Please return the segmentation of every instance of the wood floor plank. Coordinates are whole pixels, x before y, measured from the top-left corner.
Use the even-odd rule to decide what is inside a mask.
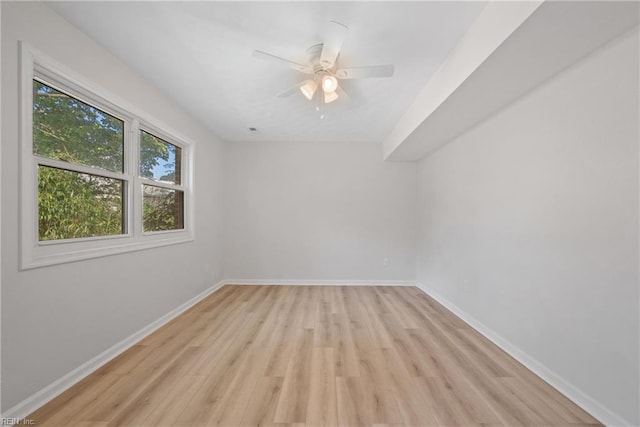
[[[281,310],[272,338],[271,343],[273,350],[265,372],[265,376],[271,376],[284,377],[286,373],[298,333],[301,327],[302,317],[299,308],[300,298],[300,293],[293,290],[283,295],[282,299],[286,304]]]
[[[131,375],[124,375],[100,396],[100,398],[95,400],[90,404],[84,407],[77,417],[81,421],[108,422],[115,416],[116,416],[146,388],[151,382],[148,376],[136,373]]]
[[[86,378],[54,399],[46,405],[39,409],[29,416],[37,426],[65,426],[69,424],[68,420],[80,421],[78,415],[100,399],[103,394],[118,381],[124,377],[124,375],[111,374],[101,375],[94,374]]]
[[[501,423],[502,419],[492,404],[490,398],[480,390],[474,379],[479,375],[475,372],[468,373],[472,369],[458,351],[442,335],[434,335],[426,329],[408,331],[410,336],[425,353],[430,355],[439,372],[439,376],[444,379],[451,389],[455,390],[456,394],[463,399],[475,422],[483,424],[496,424]]]
[[[369,426],[373,424],[373,417],[372,398],[370,392],[364,379],[360,377],[336,377],[336,384],[337,410],[338,425],[343,426],[351,426],[355,427],[364,426]]]
[[[275,414],[283,382],[283,378],[279,377],[261,377],[258,381],[247,406],[245,412],[241,421],[241,425],[246,426],[252,426],[273,424],[275,418]]]
[[[454,426],[469,426],[478,425],[471,414],[467,409],[463,400],[455,392],[450,384],[445,380],[439,377],[421,377],[416,380],[427,397],[430,406],[434,408],[436,421],[439,425]]]
[[[113,418],[109,422],[109,427],[122,426],[139,426],[145,418],[151,415],[158,405],[167,400],[167,395],[177,382],[183,377],[185,372],[193,361],[202,351],[202,347],[188,347],[180,356],[174,359],[169,366],[160,373],[138,396]]]
[[[403,420],[395,397],[397,393],[394,389],[394,381],[390,376],[386,366],[382,352],[380,348],[372,348],[360,354],[360,376],[370,391],[372,400],[371,409],[374,423],[383,423],[392,424],[399,423]]]
[[[335,335],[333,345],[336,367],[335,365],[336,376],[349,377],[359,376],[359,363],[353,336],[348,318],[341,313],[336,313],[332,315]]]
[[[311,366],[313,343],[313,330],[300,327],[296,345],[293,350],[286,373],[285,373],[283,385],[278,404],[274,421],[278,423],[305,423],[311,377]]]
[[[391,396],[395,399],[402,425],[437,425],[437,419],[435,415],[435,410],[429,404],[427,397],[415,381],[415,377],[412,377],[407,370],[398,353],[393,349],[380,349],[383,356],[383,362],[390,373],[389,378],[391,385]]]
[[[260,378],[262,378],[269,356],[267,350],[261,351],[253,351],[249,353],[238,370],[234,378],[216,409],[207,423],[209,425],[239,425],[243,417],[253,393]]]
[[[209,374],[204,383],[179,417],[175,424],[180,426],[201,425],[207,425],[212,418],[219,412],[219,408],[234,380],[245,364],[246,360],[252,356],[252,345],[260,330],[262,311],[268,310],[269,301],[262,301],[262,310],[258,311],[250,305],[251,301],[261,299],[258,293],[245,296],[247,305],[237,316],[243,320],[241,325],[229,339],[227,346],[220,349],[219,356],[208,367]],[[248,310],[254,310],[250,314]],[[200,368],[206,370],[206,366]]]
[[[333,348],[327,347],[314,347],[311,358],[311,367],[309,392],[306,415],[306,426],[336,426],[337,422],[335,365]]]
[[[157,427],[251,426],[298,427],[335,426],[421,427],[432,426],[596,426],[599,422],[431,298],[414,287],[282,286],[241,286],[227,285],[183,313],[29,416],[39,426],[113,427],[118,426]]]
[[[140,421],[140,427],[169,426],[173,426],[177,421],[179,416],[196,393],[202,386],[205,380],[205,376],[182,376],[173,386],[162,401],[158,402],[146,418]]]
[[[393,340],[387,329],[384,326],[381,320],[381,314],[386,313],[383,308],[376,304],[380,302],[375,293],[372,289],[372,291],[364,293],[362,300],[362,305],[366,315],[366,324],[369,329],[370,334],[374,342],[378,348],[393,348]]]
[[[330,299],[326,299],[322,298],[317,305],[315,314],[314,337],[314,347],[331,347],[333,344],[335,336],[335,328],[332,319],[332,311]]]

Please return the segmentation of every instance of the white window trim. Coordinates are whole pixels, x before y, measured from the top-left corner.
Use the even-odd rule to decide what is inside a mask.
[[[20,270],[29,269],[188,242],[194,240],[194,199],[193,164],[195,157],[195,144],[177,132],[166,127],[157,120],[25,43],[20,42],[20,178],[19,182],[20,202]],[[57,160],[39,158],[33,154],[32,107],[33,103],[32,82],[34,77],[40,77],[77,97],[81,100],[125,121],[124,173],[110,172],[75,164],[71,167],[63,161],[59,166],[65,169],[79,171],[124,179],[127,222],[126,234],[40,242],[38,236],[37,193],[37,163],[56,166]],[[181,185],[168,185],[139,177],[138,166],[139,129],[144,129],[182,149]],[[155,232],[143,232],[142,221],[142,183],[184,191],[184,229]]]

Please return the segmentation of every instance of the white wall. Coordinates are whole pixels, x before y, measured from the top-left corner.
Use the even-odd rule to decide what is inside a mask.
[[[225,169],[225,279],[349,280],[415,280],[416,163],[386,163],[382,160],[380,143],[261,143],[231,143],[226,146]],[[382,265],[385,258],[389,258],[389,266]]]
[[[617,415],[638,426],[639,355],[638,226],[639,180],[638,31],[634,30],[581,61],[419,163],[419,214],[418,279],[426,288],[442,296]]]
[[[221,234],[221,146],[204,127],[175,107],[174,103],[100,47],[42,4],[26,2],[14,3],[2,2],[2,308],[2,409],[6,410],[126,337],[169,312],[222,278]],[[190,243],[25,271],[18,271],[18,87],[18,40],[23,40],[82,75],[196,142],[197,157],[195,166],[196,240]]]

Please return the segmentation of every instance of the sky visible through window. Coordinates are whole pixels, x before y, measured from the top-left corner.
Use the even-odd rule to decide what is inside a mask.
[[[180,178],[181,148],[174,145],[148,132],[141,130],[140,135],[140,152],[141,156],[140,169],[140,176],[157,181],[174,184],[180,184]]]
[[[152,175],[152,179],[159,180],[166,175],[174,173],[175,169],[175,146],[169,144],[168,151],[169,151],[167,160],[160,158],[156,159],[157,163],[151,170]]]

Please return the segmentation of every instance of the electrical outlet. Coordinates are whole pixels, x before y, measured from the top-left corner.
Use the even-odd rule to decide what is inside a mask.
[[[383,260],[383,264],[386,268],[387,267],[390,265],[390,262],[388,258],[384,258]]]

